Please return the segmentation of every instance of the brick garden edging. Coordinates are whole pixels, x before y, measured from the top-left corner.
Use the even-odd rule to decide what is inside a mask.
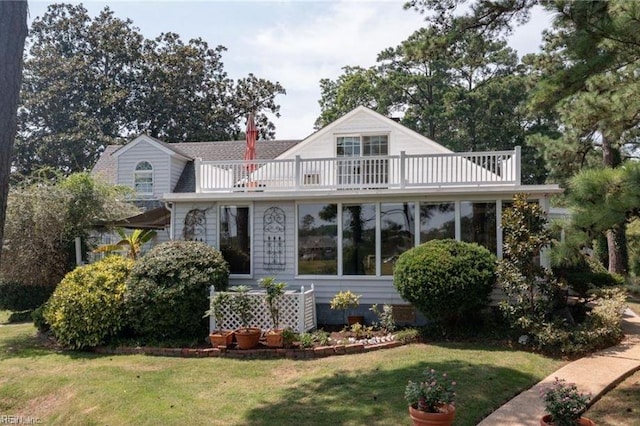
[[[387,342],[367,345],[362,343],[328,346],[320,346],[312,348],[303,348],[251,349],[247,350],[229,349],[225,347],[211,348],[172,348],[150,347],[96,347],[93,351],[100,354],[113,354],[120,355],[141,354],[155,356],[165,356],[191,358],[218,357],[248,359],[282,358],[299,359],[309,359],[340,355],[371,352],[377,350],[395,348],[411,342],[391,341]]]

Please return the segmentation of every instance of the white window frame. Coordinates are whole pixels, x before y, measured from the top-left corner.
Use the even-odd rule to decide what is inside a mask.
[[[155,181],[154,172],[155,168],[151,162],[146,160],[143,160],[136,163],[133,173],[133,187],[137,194],[142,195],[153,195],[154,191],[154,185]],[[150,178],[150,191],[143,191],[139,190],[138,183],[138,178]],[[150,170],[142,169],[139,170],[138,167],[144,163],[148,164],[151,168]]]

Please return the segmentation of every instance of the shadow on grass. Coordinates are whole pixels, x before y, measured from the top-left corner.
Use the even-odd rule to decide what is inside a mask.
[[[37,334],[34,328],[20,325],[12,325],[4,327],[0,331],[0,360],[12,358],[31,358],[39,356],[49,355],[56,352],[46,337],[41,336]]]
[[[461,361],[431,362],[424,361],[405,368],[391,370],[377,370],[365,373],[356,373],[337,370],[332,376],[304,381],[287,390],[279,401],[251,409],[244,420],[251,425],[292,424],[317,425],[371,424],[383,425],[409,424],[407,405],[404,399],[404,390],[408,380],[418,380],[425,368],[433,368],[440,372],[447,372],[451,380],[456,380],[457,404],[456,425],[474,425],[516,394],[536,383],[537,378],[512,369],[485,364],[472,365]]]

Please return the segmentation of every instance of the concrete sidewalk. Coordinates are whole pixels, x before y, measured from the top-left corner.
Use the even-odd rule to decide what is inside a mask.
[[[570,383],[576,383],[578,390],[583,393],[590,393],[593,399],[597,400],[605,393],[625,378],[640,368],[640,317],[628,308],[624,313],[622,327],[626,337],[619,345],[597,352],[590,356],[574,361],[553,373],[530,389],[523,392],[492,413],[478,424],[484,426],[519,425],[539,426],[541,418],[544,414],[544,405],[540,397],[540,390],[550,385],[556,377],[563,379]]]

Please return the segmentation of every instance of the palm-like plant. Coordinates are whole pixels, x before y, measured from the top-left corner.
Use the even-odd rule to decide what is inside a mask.
[[[114,244],[107,244],[97,247],[94,251],[94,253],[102,253],[118,251],[128,249],[128,257],[134,260],[136,260],[140,253],[142,246],[153,238],[157,234],[156,231],[147,229],[135,229],[131,234],[127,234],[122,228],[115,228],[115,230],[121,238],[121,240]]]

